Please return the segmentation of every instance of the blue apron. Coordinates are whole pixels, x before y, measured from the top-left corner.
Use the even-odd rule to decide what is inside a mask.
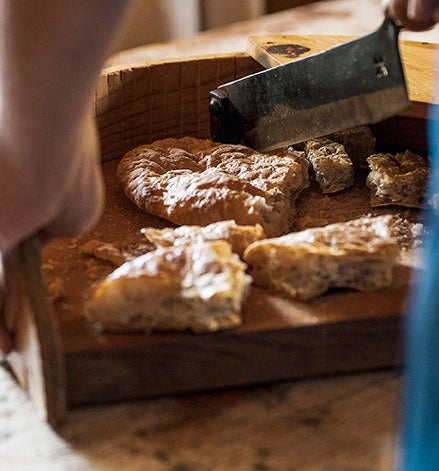
[[[429,146],[432,166],[427,198],[435,202],[434,207],[428,207],[426,224],[427,232],[423,254],[423,264],[426,270],[420,270],[415,274],[417,284],[410,296],[407,315],[405,319],[405,335],[404,339],[405,355],[405,367],[401,441],[399,463],[399,469],[406,471],[439,471],[439,105],[431,106],[429,124]]]

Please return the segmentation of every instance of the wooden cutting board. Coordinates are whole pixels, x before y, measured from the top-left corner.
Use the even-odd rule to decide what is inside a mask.
[[[24,388],[28,390],[52,425],[59,423],[66,411],[75,406],[222,388],[236,387],[275,381],[388,367],[400,363],[401,316],[410,284],[410,268],[398,267],[393,287],[372,293],[361,293],[345,290],[333,291],[309,303],[295,302],[253,287],[243,310],[244,324],[237,329],[211,334],[178,333],[134,334],[103,334],[96,331],[82,317],[81,306],[94,281],[114,268],[109,264],[97,261],[82,253],[81,246],[91,238],[132,247],[139,243],[139,229],[146,226],[165,227],[167,222],[141,212],[128,201],[117,184],[115,174],[118,159],[134,146],[169,136],[209,137],[208,92],[220,84],[261,70],[262,66],[247,54],[197,57],[186,60],[157,62],[120,70],[105,70],[100,78],[96,92],[96,113],[100,135],[108,204],[100,222],[92,232],[78,239],[54,241],[42,253],[42,268],[51,293],[59,291],[52,306],[55,313],[50,334],[35,320],[32,303],[24,304],[17,314],[16,333],[19,349],[10,357],[11,364]],[[426,153],[425,129],[427,105],[431,98],[424,93],[433,73],[430,45],[418,45],[423,54],[422,67],[418,55],[407,54],[405,63],[414,101],[411,113],[396,117],[373,127],[380,146],[407,148]],[[356,217],[371,212],[363,175],[358,175],[355,187],[328,200],[312,187],[306,195],[320,207],[329,204],[333,209],[327,213],[328,222]],[[318,37],[319,48],[334,44],[332,38]],[[298,45],[311,44],[308,37],[294,39]],[[412,43],[402,45],[403,51],[411,51]],[[413,212],[403,210],[404,216],[417,217]],[[304,199],[299,205],[299,212],[305,207]]]

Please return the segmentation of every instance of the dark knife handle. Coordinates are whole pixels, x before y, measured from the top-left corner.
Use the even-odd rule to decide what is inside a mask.
[[[210,116],[210,124],[211,138],[216,142],[228,143],[235,144],[240,143],[243,135],[242,121],[239,117],[231,102],[224,91],[216,89],[209,92],[210,98],[209,104]]]

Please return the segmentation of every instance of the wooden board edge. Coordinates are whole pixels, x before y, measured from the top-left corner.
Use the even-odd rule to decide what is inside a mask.
[[[274,35],[250,36],[247,43],[247,54],[264,67],[269,68],[285,64],[291,61],[306,58],[357,38],[357,36],[327,35]],[[399,40],[399,46],[400,54],[405,72],[409,98],[412,103],[408,110],[403,111],[403,115],[417,117],[426,116],[427,104],[436,103],[438,99],[434,95],[434,78],[437,68],[435,60],[436,44],[430,43],[406,40]]]
[[[270,68],[286,62],[286,57],[292,60],[299,58],[304,58],[351,40],[356,39],[356,36],[331,35],[315,35],[309,36],[303,35],[299,35],[273,34],[275,35],[249,36],[246,51],[248,55],[252,57],[263,66],[266,68]],[[271,53],[266,53],[271,47],[274,49]]]
[[[401,341],[402,315],[396,314],[382,319],[363,319],[350,323],[326,323],[317,327],[308,325],[292,330],[287,329],[271,330],[267,332],[249,332],[238,336],[227,332],[219,335],[210,334],[208,347],[204,338],[195,336],[180,336],[171,341],[171,345],[144,347],[127,347],[118,351],[117,358],[113,355],[104,355],[100,352],[73,352],[67,356],[69,406],[73,408],[95,404],[119,402],[128,399],[144,399],[195,392],[210,391],[283,381],[293,381],[313,377],[397,367],[401,365]],[[93,377],[86,383],[78,381],[84,370],[101,372],[98,379]],[[215,351],[217,355],[209,356],[209,351]],[[130,362],[124,361],[129,356]]]
[[[53,308],[48,299],[46,288],[41,274],[40,245],[37,237],[33,236],[22,243],[5,256],[4,263],[5,284],[8,295],[5,301],[5,316],[7,325],[13,334],[15,347],[14,351],[8,355],[7,360],[18,382],[34,402],[42,419],[46,421],[55,428],[61,423],[64,418],[66,410],[66,385],[64,352],[62,346],[58,320]]]

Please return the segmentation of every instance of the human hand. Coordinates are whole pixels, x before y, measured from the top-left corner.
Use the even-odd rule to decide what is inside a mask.
[[[73,236],[84,232],[94,224],[102,209],[103,191],[96,131],[91,108],[96,82],[116,32],[130,3],[126,0],[101,0],[74,2],[55,0],[46,0],[42,3],[11,0],[3,0],[0,4],[0,252],[4,253],[14,248],[23,240],[38,232],[43,243],[55,237]],[[0,352],[7,353],[11,347],[2,318],[0,301]]]
[[[34,239],[44,243],[54,238],[73,236],[83,233],[95,223],[101,212],[103,197],[103,187],[100,169],[98,145],[94,122],[90,118],[85,120],[76,139],[69,138],[69,130],[63,133],[61,162],[57,166],[55,179],[46,175],[56,159],[51,156],[47,158],[42,157],[38,159],[40,170],[33,175],[37,180],[41,179],[40,191],[35,194],[32,185],[14,185],[16,192],[9,188],[0,187],[0,198],[9,203],[11,231],[2,231],[3,235],[9,235],[11,252],[17,244],[16,240],[22,240],[33,234],[39,235]],[[8,284],[8,292],[0,290],[0,353],[6,354],[10,352],[13,346],[8,331],[14,322],[14,309],[8,309],[8,326],[2,317],[4,296],[20,296],[21,292],[17,291],[14,283]],[[10,249],[3,253],[8,262],[4,267],[9,267],[7,280],[15,279],[14,272],[18,267],[10,262],[15,257],[9,257]],[[26,207],[17,207],[13,202],[19,202],[22,195],[26,201],[27,191],[33,204]],[[51,140],[53,146],[58,147],[56,137]],[[2,166],[6,159],[0,161],[0,174]],[[22,176],[26,175],[26,170],[22,170]],[[69,148],[69,141],[74,145]]]
[[[388,8],[389,15],[394,19],[400,22],[403,27],[415,31],[422,31],[432,27],[439,22],[439,0],[385,0],[384,3]]]

